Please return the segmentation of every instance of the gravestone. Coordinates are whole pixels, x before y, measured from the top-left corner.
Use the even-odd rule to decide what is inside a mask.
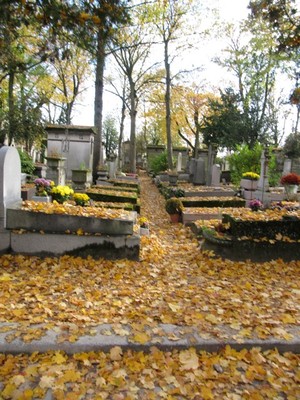
[[[203,159],[201,158],[200,158],[196,160],[195,167],[195,171],[193,177],[193,184],[196,185],[205,185],[206,174],[205,171],[205,163]]]
[[[261,159],[260,176],[257,187],[259,191],[265,192],[269,191],[268,171],[269,156],[268,155],[266,151],[267,150],[263,150],[261,155]]]
[[[21,164],[19,154],[16,148],[7,146],[3,146],[0,150],[0,251],[7,250],[10,246],[10,235],[9,231],[6,231],[6,211],[7,207],[21,201]]]
[[[180,172],[182,169],[182,153],[180,153],[182,152],[178,153],[177,161],[177,165],[176,168],[177,172]]]
[[[221,169],[220,165],[216,164],[214,164],[212,168],[212,175],[211,186],[218,186],[220,185],[221,175]]]
[[[285,159],[284,162],[283,170],[283,174],[282,175],[284,176],[290,173],[291,172],[292,164],[292,160],[290,159]]]
[[[260,200],[264,205],[264,206],[268,206],[271,200],[268,176],[268,166],[270,157],[268,153],[267,149],[266,149],[262,151],[261,158],[260,177],[257,185],[257,189],[254,194],[255,198]]]
[[[109,179],[115,179],[116,177],[117,164],[117,160],[116,159],[112,161],[108,161],[108,171]]]

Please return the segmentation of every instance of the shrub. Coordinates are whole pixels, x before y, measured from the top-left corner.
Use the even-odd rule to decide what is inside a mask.
[[[26,152],[24,152],[19,149],[18,150],[19,154],[21,163],[21,172],[30,175],[32,175],[35,169],[35,165],[32,159],[28,153]]]
[[[150,169],[156,174],[160,173],[159,172],[167,170],[168,167],[167,152],[165,151],[150,160]]]
[[[260,160],[263,147],[261,144],[257,143],[252,150],[246,145],[238,146],[237,150],[233,154],[228,157],[231,172],[231,176],[232,182],[236,185],[238,185],[242,177],[243,173],[248,172],[254,172],[258,174],[260,173]]]
[[[168,214],[181,214],[181,211],[182,213],[184,207],[183,206],[182,201],[178,198],[174,198],[167,199],[165,207]]]

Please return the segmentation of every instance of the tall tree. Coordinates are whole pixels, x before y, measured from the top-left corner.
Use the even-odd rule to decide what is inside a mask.
[[[244,26],[242,30],[237,34],[229,28],[228,33],[229,45],[226,49],[227,56],[224,60],[216,59],[224,67],[225,67],[235,75],[238,94],[243,115],[244,137],[248,136],[247,141],[251,148],[257,140],[267,141],[270,130],[268,114],[268,105],[274,93],[276,77],[276,73],[279,68],[279,57],[275,50],[274,43],[270,38],[264,24],[261,20]]]
[[[107,159],[112,156],[116,154],[115,153],[118,147],[118,137],[119,137],[117,128],[116,127],[116,120],[113,116],[109,115],[104,119],[103,126],[103,135],[105,150],[105,154]]]
[[[122,30],[112,43],[114,47],[111,48],[112,54],[116,61],[128,84],[128,103],[130,118],[130,160],[129,167],[131,172],[136,173],[136,121],[138,110],[139,99],[141,96],[145,86],[151,78],[150,73],[153,67],[153,63],[149,62],[151,46],[151,42],[147,41],[146,38],[145,27],[140,20],[138,22],[139,15],[136,15],[136,24],[131,27]]]
[[[177,42],[181,35],[184,35],[183,28],[188,26],[187,19],[188,12],[191,8],[193,0],[158,0],[154,2],[154,8],[151,4],[151,10],[155,27],[163,46],[163,54],[165,74],[165,118],[167,141],[167,147],[168,163],[169,169],[173,169],[173,153],[172,135],[171,98],[172,77],[171,66],[175,58],[174,45]],[[182,47],[180,51],[177,47],[176,51],[178,55],[183,51]]]
[[[201,85],[194,84],[190,87],[174,86],[173,92],[174,94],[172,104],[173,104],[172,109],[173,114],[176,120],[177,130],[180,137],[188,144],[192,151],[194,158],[198,158],[198,154],[200,143],[203,138],[204,117],[208,114],[208,109],[209,99],[215,97],[211,94],[205,93]]]

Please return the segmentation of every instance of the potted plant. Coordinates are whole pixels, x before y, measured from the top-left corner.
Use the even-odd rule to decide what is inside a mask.
[[[295,173],[289,173],[287,174],[282,176],[280,180],[280,182],[284,187],[287,195],[287,199],[291,201],[294,197],[296,201],[298,187],[300,183],[300,176]]]
[[[74,193],[73,196],[73,200],[74,200],[76,205],[80,206],[84,206],[88,205],[90,199],[88,195],[84,193]]]
[[[171,221],[174,222],[179,222],[181,219],[182,212],[184,208],[182,202],[179,198],[173,197],[166,200],[165,208],[167,212],[170,216]]]
[[[141,236],[146,235],[146,236],[149,235],[149,222],[147,218],[145,217],[140,217],[139,220],[140,229],[139,230]]]
[[[248,190],[256,190],[257,188],[257,184],[260,176],[257,173],[249,171],[242,174],[242,178],[240,184],[241,187]]]
[[[68,186],[56,185],[58,186],[54,186],[51,190],[52,199],[56,201],[58,203],[62,204],[66,201],[69,200],[74,193],[73,189],[72,189]]]
[[[46,202],[50,202],[51,200],[51,191],[54,185],[53,181],[42,178],[38,178],[34,180],[35,188],[35,196],[32,197],[32,200],[35,201]]]
[[[249,206],[250,207],[252,211],[258,211],[262,209],[263,205],[263,203],[258,199],[254,199],[250,201]]]

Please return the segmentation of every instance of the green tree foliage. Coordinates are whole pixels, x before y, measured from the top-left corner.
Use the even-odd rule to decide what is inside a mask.
[[[108,116],[104,119],[103,124],[103,138],[105,150],[106,158],[108,158],[115,153],[118,147],[118,131],[116,127],[116,122],[115,118],[111,116]]]
[[[67,40],[89,51],[96,63],[95,96],[95,125],[97,129],[97,135],[95,140],[94,165],[97,165],[101,153],[102,117],[103,75],[106,54],[105,50],[108,40],[116,31],[119,24],[128,21],[128,10],[126,6],[129,1],[121,0],[105,0],[93,1],[87,0],[62,2],[54,0],[1,0],[0,27],[0,82],[7,79],[8,116],[10,137],[12,137],[16,126],[15,98],[14,93],[16,75],[28,71],[38,64],[56,58],[60,49],[56,45],[56,38]],[[29,50],[26,41],[20,46],[20,41],[24,27],[29,27],[36,32],[35,37],[38,42]]]
[[[32,175],[34,171],[35,167],[34,163],[32,159],[28,153],[19,149],[18,148],[19,157],[20,155],[21,167],[21,172],[30,175]]]
[[[300,23],[299,4],[298,0],[252,0],[250,3],[250,10],[251,8],[253,18],[258,18],[262,17],[265,21],[267,21],[280,51],[289,52],[300,47]]]
[[[283,151],[286,156],[290,158],[300,158],[300,133],[298,132],[297,132],[289,135],[286,139],[285,143],[283,147]]]
[[[168,169],[168,159],[167,152],[165,151],[160,154],[154,157],[150,160],[150,170],[157,174],[160,172],[165,171]]]
[[[278,133],[273,134],[274,125],[271,116],[275,99],[276,86],[275,88],[276,75],[284,58],[280,58],[276,51],[274,41],[270,38],[268,30],[262,20],[253,20],[244,24],[238,33],[234,32],[231,27],[228,27],[226,34],[229,41],[229,45],[226,49],[227,56],[223,59],[216,60],[221,66],[225,67],[235,75],[237,91],[239,96],[239,108],[243,117],[244,134],[248,134],[248,138],[244,137],[245,143],[249,143],[251,148],[257,140],[265,142],[269,142],[271,137],[277,137]]]
[[[210,111],[209,115],[204,118],[204,126],[202,129],[204,142],[207,146],[210,144],[215,144],[222,148],[234,149],[242,144],[247,142],[250,135],[248,131],[248,127],[240,107],[240,98],[239,94],[236,94],[232,88],[227,88],[224,92],[220,90],[220,99],[209,99],[209,105]]]
[[[231,173],[231,179],[234,184],[238,184],[242,177],[242,174],[246,172],[254,172],[258,174],[260,173],[260,160],[263,147],[261,144],[257,143],[251,149],[247,144],[239,145],[236,149],[234,153],[228,157],[229,164]]]
[[[256,142],[252,149],[246,144],[238,146],[234,153],[229,156],[228,157],[231,173],[231,179],[233,183],[237,186],[239,185],[243,173],[248,172],[254,172],[260,175],[260,168],[261,164],[260,161],[262,153],[264,146],[260,143]],[[268,150],[269,157],[268,168],[268,177],[270,186],[275,186],[278,184],[281,173],[281,170],[279,173],[277,166],[275,153],[273,153],[271,147]]]

